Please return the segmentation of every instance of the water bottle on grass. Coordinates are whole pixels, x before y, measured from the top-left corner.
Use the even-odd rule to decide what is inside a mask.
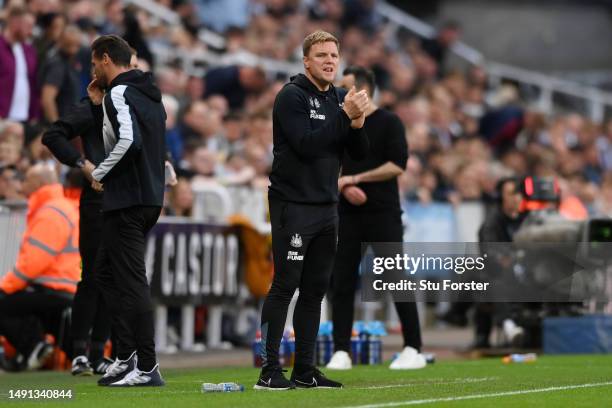
[[[225,383],[221,383],[217,384],[211,383],[203,383],[201,389],[203,393],[216,392],[240,392],[244,391],[244,386],[233,382],[229,382]]]
[[[526,354],[511,354],[502,358],[502,362],[506,364],[515,363],[532,363],[536,361],[538,356],[534,353],[528,353]]]

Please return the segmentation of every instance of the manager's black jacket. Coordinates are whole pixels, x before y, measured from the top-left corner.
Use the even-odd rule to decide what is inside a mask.
[[[355,159],[364,159],[368,151],[368,140],[364,128],[354,130],[350,126],[351,121],[342,108],[347,90],[336,88],[331,84],[328,91],[322,92],[302,73],[291,79],[278,94],[275,101],[273,115],[273,126],[274,158],[270,179],[269,196],[287,201],[310,204],[334,203],[338,201],[338,190],[337,185],[341,160],[345,150]]]

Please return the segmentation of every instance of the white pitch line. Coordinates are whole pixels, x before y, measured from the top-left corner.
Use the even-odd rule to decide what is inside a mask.
[[[497,379],[500,377],[483,377],[479,378],[478,377],[474,378],[457,379],[452,381],[442,381],[431,379],[427,381],[410,383],[398,384],[387,385],[379,386],[357,387],[350,387],[350,389],[358,389],[362,390],[377,389],[400,388],[407,387],[426,386],[437,385],[445,385],[461,383],[475,383],[488,381],[492,381]]]
[[[415,400],[411,400],[374,404],[345,407],[346,408],[378,408],[417,405],[441,402],[450,402],[466,400],[499,397],[516,395],[562,391],[575,389],[608,386],[612,385],[612,381],[610,382],[592,383],[572,385],[551,387],[527,390],[520,390],[492,393],[467,395],[455,397],[438,398]]]

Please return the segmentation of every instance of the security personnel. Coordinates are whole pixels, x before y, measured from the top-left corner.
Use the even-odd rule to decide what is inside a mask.
[[[306,37],[303,44],[305,75],[296,75],[276,96],[273,113],[274,159],[270,179],[269,196],[275,276],[262,310],[261,324],[264,365],[255,389],[271,390],[286,390],[298,387],[311,388],[315,387],[340,388],[342,384],[328,379],[314,367],[314,349],[320,318],[321,301],[328,288],[337,242],[338,214],[337,216],[339,162],[346,151],[356,159],[365,157],[368,146],[367,137],[363,129],[368,98],[365,92],[339,90],[332,85],[339,62],[339,44],[337,39],[329,33],[318,31]],[[299,293],[293,318],[296,341],[296,358],[290,381],[285,378],[280,367],[278,355],[289,303],[298,287]]]
[[[79,235],[79,221],[78,210],[64,195],[62,186],[58,182],[55,170],[46,165],[36,164],[28,170],[22,188],[23,192],[28,198],[27,224],[16,263],[14,268],[5,275],[0,282],[0,334],[6,336],[23,358],[21,368],[35,369],[40,367],[46,358],[52,351],[52,346],[44,342],[45,325],[47,330],[52,332],[59,327],[59,323],[63,310],[70,306],[80,277],[80,258],[78,249]],[[23,321],[35,321],[24,329]]]

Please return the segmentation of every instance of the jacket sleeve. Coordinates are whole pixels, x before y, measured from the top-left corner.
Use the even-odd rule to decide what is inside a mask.
[[[124,162],[136,159],[136,153],[140,151],[142,147],[142,142],[141,135],[134,111],[134,107],[130,104],[126,95],[128,88],[126,85],[117,85],[105,96],[104,101],[107,115],[117,139],[117,142],[102,163],[100,163],[92,173],[92,177],[98,181],[104,181],[105,177],[116,167]]]
[[[88,100],[84,100],[73,107],[68,114],[56,121],[43,135],[42,142],[61,163],[70,166],[75,166],[76,161],[81,157],[81,154],[69,140],[85,135],[89,128],[94,125],[94,117],[92,113],[92,105]]]
[[[345,148],[346,151],[353,160],[359,161],[365,159],[369,152],[369,141],[364,125],[362,128],[356,129],[351,128],[349,123],[349,131],[343,139]],[[347,94],[347,90],[343,88],[334,88],[336,89],[339,101],[343,102]]]
[[[311,128],[309,106],[307,101],[302,94],[291,86],[286,86],[279,94],[275,102],[275,113],[283,133],[291,147],[300,155],[305,157],[314,156],[328,149],[328,147],[341,142],[350,129],[350,119],[342,109],[329,115],[332,115],[321,128],[315,130]]]
[[[31,222],[26,233],[28,238],[23,241],[21,245],[15,267],[4,276],[0,282],[0,290],[10,294],[23,289],[33,282],[40,275],[51,266],[70,238],[70,227],[65,219],[53,213],[53,209],[40,209],[40,211]]]

